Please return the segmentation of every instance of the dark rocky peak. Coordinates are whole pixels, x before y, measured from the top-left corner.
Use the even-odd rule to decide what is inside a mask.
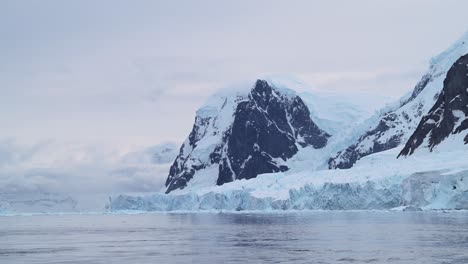
[[[257,80],[254,87],[251,92],[250,95],[252,98],[257,104],[257,106],[265,110],[267,110],[267,108],[273,97],[274,99],[273,91],[272,87],[264,80]]]
[[[274,87],[264,80],[257,80],[247,95],[234,98],[228,98],[211,115],[197,114],[194,126],[179,155],[172,166],[166,183],[167,191],[184,188],[191,179],[216,166],[218,173],[215,184],[219,185],[236,180],[253,178],[260,174],[284,171],[288,170],[287,160],[294,156],[300,149],[306,147],[321,148],[325,147],[330,136],[316,125],[311,119],[309,110],[301,98],[291,90]],[[217,124],[229,124],[224,127]]]
[[[415,150],[421,147],[427,147],[431,150],[451,135],[459,134],[468,129],[468,54],[458,59],[449,70],[443,83],[443,88],[437,100],[429,112],[425,115],[399,155],[399,157],[413,154]],[[468,134],[464,138],[464,144],[468,144]]]

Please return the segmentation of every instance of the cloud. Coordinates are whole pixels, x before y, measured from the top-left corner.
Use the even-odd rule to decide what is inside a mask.
[[[307,74],[300,74],[299,76],[319,89],[323,90],[340,91],[344,93],[365,93],[369,96],[375,96],[377,97],[384,96],[395,100],[410,91],[419,80],[424,73],[424,72],[416,68],[402,68],[396,69],[380,68],[382,69],[362,70],[364,71],[319,72]]]
[[[40,144],[32,145],[19,144],[12,139],[0,141],[0,193],[11,193],[22,194],[38,192],[78,195],[88,195],[145,192],[157,192],[163,188],[171,163],[176,156],[175,144],[163,144],[149,148],[121,149],[113,148],[105,145],[87,144],[72,142],[44,142]]]

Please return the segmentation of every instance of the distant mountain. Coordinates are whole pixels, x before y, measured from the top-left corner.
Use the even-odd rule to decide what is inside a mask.
[[[431,60],[429,70],[421,79],[411,93],[405,96],[394,105],[380,111],[383,114],[379,114],[366,121],[367,129],[360,134],[351,144],[341,150],[329,160],[329,169],[342,169],[351,168],[360,158],[379,152],[394,148],[406,143],[417,127],[421,119],[431,108],[439,97],[443,87],[443,82],[451,66],[462,56],[468,53],[468,32],[453,45],[448,49]]]
[[[310,116],[309,109],[300,97],[292,90],[276,87],[264,80],[257,80],[249,92],[236,91],[230,94],[217,95],[198,111],[192,131],[183,145],[179,154],[171,168],[166,182],[167,192],[185,187],[190,180],[210,181],[214,184],[221,185],[235,180],[255,178],[258,174],[285,171],[289,169],[285,162],[296,154],[300,148],[311,146],[316,149],[325,148],[330,135],[316,125]]]
[[[78,211],[78,203],[72,198],[70,196],[58,194],[38,191],[30,192],[23,191],[21,192],[0,192],[0,212],[9,213],[35,213],[68,212],[74,212]]]
[[[432,151],[435,147],[447,140],[450,137],[460,137],[459,141],[455,141],[452,149],[464,144],[468,144],[468,54],[457,60],[452,66],[448,72],[444,81],[442,90],[437,100],[428,113],[424,115],[418,126],[399,155],[400,156],[405,156],[413,154],[419,148],[427,148]]]

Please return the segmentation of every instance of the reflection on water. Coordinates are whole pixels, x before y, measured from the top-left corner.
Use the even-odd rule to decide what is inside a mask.
[[[16,216],[12,217],[0,217],[0,263],[204,263],[468,263],[468,212],[324,212],[275,213],[231,213],[113,215]]]

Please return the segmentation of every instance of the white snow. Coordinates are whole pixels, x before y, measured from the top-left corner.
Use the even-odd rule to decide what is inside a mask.
[[[377,110],[377,106],[369,102],[361,102],[360,97],[352,94],[340,94],[336,92],[331,92],[317,89],[298,79],[291,76],[286,77],[282,76],[271,75],[264,78],[269,83],[277,89],[281,89],[282,93],[290,94],[292,96],[297,95],[302,98],[310,110],[311,118],[317,126],[332,135],[342,134],[343,130],[346,130],[355,126],[371,116]],[[354,103],[358,101],[361,103]]]
[[[454,126],[454,129],[458,128],[465,119],[467,118],[464,112],[460,110],[453,110],[452,112],[455,118],[457,118],[457,120]]]

